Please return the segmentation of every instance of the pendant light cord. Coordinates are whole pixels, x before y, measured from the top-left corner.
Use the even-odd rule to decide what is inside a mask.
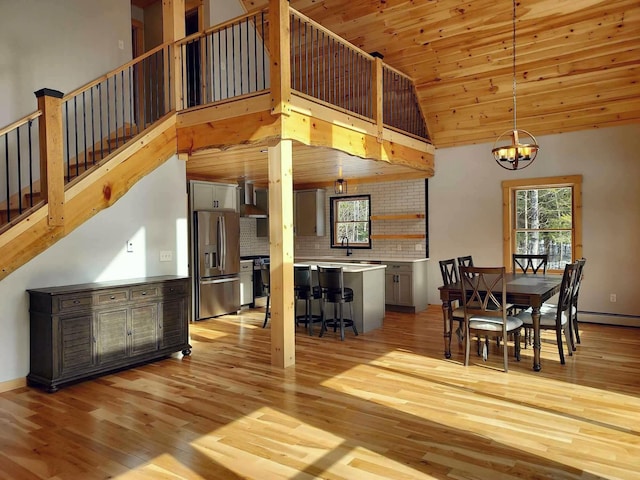
[[[514,130],[517,130],[517,126],[516,119],[517,118],[516,111],[516,0],[513,0],[513,37],[512,41],[513,61],[513,110],[514,126]]]

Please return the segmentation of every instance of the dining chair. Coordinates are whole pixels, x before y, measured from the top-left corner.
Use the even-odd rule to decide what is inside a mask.
[[[568,352],[570,356],[573,354],[573,345],[571,333],[571,317],[572,295],[577,275],[578,263],[568,263],[565,267],[559,294],[559,300],[555,310],[547,306],[540,309],[540,330],[555,330],[559,356],[561,364],[565,364],[565,360],[562,341],[562,334],[564,333],[568,348]],[[520,319],[525,327],[532,328],[533,326],[532,309],[530,308],[517,314],[516,317]]]
[[[583,269],[587,259],[583,258],[576,260],[577,266],[576,277],[571,297],[570,323],[572,344],[572,350],[576,352],[576,345],[580,344],[580,340],[578,322],[578,300],[580,287],[583,276]],[[554,313],[557,308],[557,304],[545,303],[541,306],[541,311]]]
[[[548,262],[548,254],[512,254],[512,273],[533,274],[546,274],[546,270]],[[531,344],[531,330],[525,325],[524,332],[524,347],[527,348],[527,344]],[[515,304],[513,307],[512,313],[516,314],[520,311],[526,310],[530,305],[521,305]]]
[[[464,337],[463,331],[464,319],[464,311],[463,307],[459,305],[458,301],[456,300],[453,305],[449,304],[449,310],[448,314],[449,322],[449,331],[453,332],[453,322],[458,320],[459,324],[456,330],[456,334],[458,338],[459,343],[461,343]],[[439,261],[443,284],[446,285],[459,283],[458,268],[456,264],[456,259],[450,259]]]
[[[318,314],[312,314],[312,300],[322,300],[322,294],[319,285],[312,285],[312,270],[310,265],[296,265],[294,268],[294,313],[296,324],[303,323],[307,328],[309,335],[313,335],[313,324],[318,323],[322,321],[322,316]],[[304,315],[297,314],[298,302],[303,301],[305,305]]]
[[[580,287],[584,276],[583,271],[586,262],[586,258],[577,259],[578,269],[576,276],[575,284],[572,295],[571,320],[572,336],[574,351],[576,344],[581,344],[580,340],[578,321],[578,300]]]
[[[260,271],[261,275],[262,284],[266,294],[267,294],[265,316],[263,326],[263,328],[266,328],[268,321],[270,317],[270,267],[269,263],[262,263]]]
[[[352,305],[354,297],[353,290],[344,286],[343,267],[328,267],[318,266],[318,281],[322,294],[322,321],[320,337],[322,337],[328,326],[332,326],[334,332],[340,327],[340,338],[344,342],[345,334],[345,326],[351,326],[356,336],[358,336],[358,332],[355,324],[353,320],[353,310]],[[334,303],[334,309],[333,317],[327,320],[326,313],[326,303]],[[350,318],[344,318],[343,306],[348,303],[350,310]]]
[[[509,334],[514,334],[514,348],[516,361],[520,359],[520,344],[519,340],[520,332],[523,322],[519,318],[507,315],[505,267],[466,267],[462,266],[459,268],[462,288],[462,297],[465,319],[465,366],[469,365],[469,357],[471,332],[499,337],[507,339]],[[503,345],[503,357],[504,371],[508,373],[508,343],[504,340]],[[488,354],[488,340],[482,346],[482,358],[486,361]]]

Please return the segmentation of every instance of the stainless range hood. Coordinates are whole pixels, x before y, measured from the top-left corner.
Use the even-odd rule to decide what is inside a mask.
[[[238,182],[240,189],[240,199],[241,203],[240,208],[240,217],[259,218],[268,218],[267,212],[256,206],[255,202],[254,187],[252,183],[247,183],[243,181]]]

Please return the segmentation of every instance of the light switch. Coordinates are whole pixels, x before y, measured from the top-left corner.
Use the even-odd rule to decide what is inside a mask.
[[[163,262],[167,262],[172,261],[172,251],[160,251],[160,261]]]
[[[131,241],[127,241],[126,246],[126,251],[131,253],[132,251],[133,253],[133,242]]]

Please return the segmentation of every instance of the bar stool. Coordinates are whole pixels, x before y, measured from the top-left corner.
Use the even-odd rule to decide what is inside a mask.
[[[342,341],[344,341],[344,332],[345,326],[351,326],[356,336],[359,334],[353,320],[353,311],[352,307],[353,297],[353,289],[344,286],[343,271],[343,267],[326,267],[318,266],[318,276],[319,284],[322,294],[322,324],[320,334],[320,338],[327,329],[327,326],[332,326],[335,333],[339,325],[340,329],[340,336]],[[327,319],[325,315],[326,311],[325,307],[326,303],[334,303],[334,313],[332,319]],[[345,319],[343,315],[343,305],[348,302],[350,309],[350,317]]]
[[[296,326],[300,323],[306,325],[310,336],[313,335],[313,323],[322,322],[322,315],[312,314],[312,300],[321,300],[322,296],[321,291],[319,286],[312,286],[312,281],[311,266],[294,266],[294,289],[295,301],[294,305]],[[297,310],[299,301],[305,301],[305,310],[304,315],[298,315]]]
[[[264,289],[267,294],[266,307],[263,328],[266,328],[270,314],[270,309],[269,311],[270,303],[270,263],[262,263],[260,267],[261,278]]]

